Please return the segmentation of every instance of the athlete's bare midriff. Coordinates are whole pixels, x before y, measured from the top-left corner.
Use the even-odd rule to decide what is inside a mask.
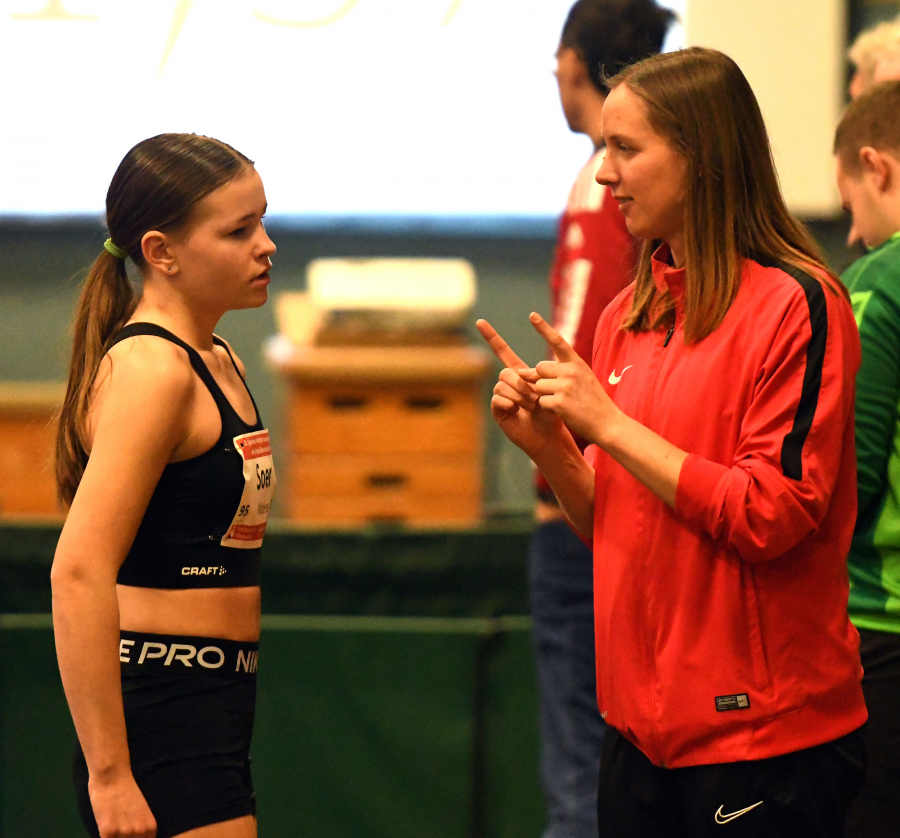
[[[121,630],[146,633],[208,637],[251,642],[258,640],[260,633],[260,587],[207,588],[180,590],[156,589],[116,585]]]

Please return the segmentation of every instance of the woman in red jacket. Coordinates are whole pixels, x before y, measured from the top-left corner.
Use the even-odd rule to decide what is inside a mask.
[[[751,836],[842,836],[845,812],[861,781],[865,760],[859,729],[866,720],[856,633],[848,620],[845,560],[855,520],[854,381],[860,357],[857,330],[844,288],[825,267],[808,233],[789,214],[780,193],[763,120],[751,89],[735,62],[718,52],[696,48],[650,58],[614,76],[602,119],[607,154],[596,178],[611,188],[632,234],[645,241],[636,281],[608,306],[597,325],[591,369],[539,315],[530,316],[535,327],[554,347],[557,360],[528,369],[486,322],[478,326],[506,366],[494,391],[491,411],[505,433],[533,459],[556,493],[568,520],[593,547],[598,702],[610,730],[602,754],[598,810],[601,836],[704,836],[728,823],[731,834]],[[592,442],[582,457],[565,426]]]

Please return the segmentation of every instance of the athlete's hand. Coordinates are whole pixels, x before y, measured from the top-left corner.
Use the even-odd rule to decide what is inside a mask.
[[[129,770],[115,779],[100,781],[89,780],[88,787],[89,795],[101,838],[155,838],[157,831],[156,821],[144,797]]]
[[[602,435],[621,414],[591,369],[564,338],[538,314],[533,312],[529,319],[536,331],[547,341],[557,360],[540,362],[535,369],[536,377],[533,384],[534,391],[538,394],[540,407],[560,418],[570,430],[590,442],[599,443]]]
[[[476,322],[476,327],[504,367],[494,388],[491,403],[492,416],[508,438],[533,459],[553,439],[563,432],[562,423],[554,414],[542,408],[533,382],[537,381],[537,373],[523,361],[517,355],[487,321],[481,319]]]

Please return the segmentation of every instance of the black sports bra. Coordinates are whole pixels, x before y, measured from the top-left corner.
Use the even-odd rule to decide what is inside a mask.
[[[191,365],[210,392],[218,408],[223,427],[215,446],[197,457],[168,464],[161,475],[128,554],[119,571],[117,582],[123,585],[167,589],[258,586],[260,550],[276,480],[267,431],[263,427],[255,402],[256,422],[248,426],[230,404],[197,351],[166,329],[151,323],[131,323],[116,334],[109,347],[135,335],[152,335],[171,341],[187,351]],[[214,336],[215,343],[229,350],[222,340]]]

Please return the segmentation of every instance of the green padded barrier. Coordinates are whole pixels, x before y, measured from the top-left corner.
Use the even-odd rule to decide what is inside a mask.
[[[269,838],[317,836],[324,838],[508,838],[538,838],[543,821],[538,775],[536,696],[527,618],[451,619],[273,615],[264,617],[259,676],[259,704],[252,756],[260,813],[260,834]],[[69,762],[74,734],[56,669],[49,614],[0,615],[0,836],[50,836],[58,838],[81,835],[71,789]]]
[[[49,615],[5,615],[0,618],[0,837],[8,838],[85,838],[75,807],[71,777],[71,759],[74,731],[59,678]]]
[[[486,827],[484,833],[492,838],[537,838],[542,832],[545,819],[545,804],[539,781],[539,730],[536,680],[530,632],[530,619],[525,630],[503,632],[491,658],[487,683],[487,703],[485,717],[486,776],[483,786],[486,797]]]
[[[526,554],[533,523],[526,518],[515,518],[465,530],[427,531],[399,528],[375,528],[347,531],[309,530],[278,520],[270,522],[262,555],[263,610],[267,613],[402,616],[488,616],[527,613]],[[0,521],[0,613],[45,612],[50,610],[49,572],[60,529],[59,522]]]

